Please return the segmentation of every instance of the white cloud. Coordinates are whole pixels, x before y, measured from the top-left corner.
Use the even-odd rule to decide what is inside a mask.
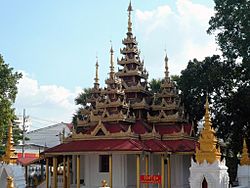
[[[22,112],[22,109],[26,109],[28,115],[30,115],[32,121],[32,117],[55,122],[71,122],[72,115],[75,111],[77,107],[74,103],[75,98],[81,90],[80,87],[76,87],[74,92],[68,89],[61,86],[53,85],[42,85],[36,80],[32,78],[26,73],[22,71],[24,77],[19,81],[18,88],[18,93],[14,107],[15,106],[17,114]],[[36,124],[34,120],[33,125]]]
[[[217,49],[217,46],[214,39],[214,36],[209,36],[206,32],[209,25],[208,23],[210,18],[214,13],[213,9],[197,3],[195,3],[190,0],[176,0],[176,8],[165,5],[160,6],[152,10],[136,10],[135,20],[136,31],[141,38],[138,40],[140,44],[139,48],[143,49],[141,54],[146,55],[145,60],[145,64],[149,71],[151,78],[158,78],[164,75],[164,50],[166,47],[169,59],[170,74],[179,74],[186,66],[189,60],[196,58],[200,60],[207,56],[220,53]],[[161,71],[162,75],[159,75],[159,71]]]

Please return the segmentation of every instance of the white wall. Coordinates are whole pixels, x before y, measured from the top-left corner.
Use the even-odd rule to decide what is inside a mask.
[[[190,175],[189,171],[189,167],[191,166],[190,158],[192,157],[189,155],[170,155],[171,171],[171,187],[178,188],[184,188],[189,187],[189,184],[188,179]]]

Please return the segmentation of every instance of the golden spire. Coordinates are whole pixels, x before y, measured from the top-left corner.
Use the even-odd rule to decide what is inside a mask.
[[[165,57],[165,78],[168,82],[169,81],[169,77],[168,64],[168,59],[167,54],[165,49],[166,56]]]
[[[215,162],[216,161],[220,161],[221,157],[220,149],[216,147],[217,143],[217,139],[215,135],[215,132],[211,126],[212,126],[211,119],[210,121],[209,109],[208,98],[206,98],[205,111],[205,121],[204,128],[201,132],[201,134],[199,138],[200,148],[196,148],[196,161],[200,164],[204,162],[205,160],[209,163],[211,164]]]
[[[98,87],[99,85],[99,80],[98,69],[99,65],[98,62],[98,58],[96,55],[96,65],[95,63],[96,69],[96,75],[94,79],[95,81],[94,85],[96,86],[94,87]]]
[[[110,79],[114,79],[115,74],[114,67],[113,55],[114,53],[113,48],[111,43],[110,54]]]
[[[131,15],[132,10],[133,11],[131,3],[131,0],[130,2],[127,10],[128,12],[128,33],[132,33],[132,28]]]
[[[12,125],[11,121],[9,121],[8,132],[8,137],[7,144],[5,152],[5,155],[3,157],[3,161],[8,164],[16,164],[17,159],[17,155],[15,153],[15,149],[13,147],[14,144],[13,137]]]
[[[246,142],[245,138],[243,142],[242,157],[240,161],[240,164],[243,165],[250,165],[250,159],[248,155],[248,151],[246,143]]]

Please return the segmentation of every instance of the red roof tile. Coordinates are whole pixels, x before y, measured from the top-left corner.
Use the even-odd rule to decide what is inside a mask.
[[[130,139],[101,139],[97,140],[82,140],[74,141],[56,146],[45,151],[44,153],[61,153],[84,152],[94,152],[117,151],[128,151],[137,152],[141,151],[156,152],[191,152],[195,151],[196,141],[192,140],[185,139],[175,140],[162,140],[164,141],[154,139],[141,141],[142,140]]]
[[[143,144],[139,140],[127,139],[100,139],[98,140],[82,140],[74,141],[56,146],[45,151],[44,153],[48,153],[75,152],[86,152],[105,151],[138,151],[147,150]]]

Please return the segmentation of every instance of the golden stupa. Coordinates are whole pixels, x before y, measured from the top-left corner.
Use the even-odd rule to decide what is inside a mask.
[[[8,138],[6,147],[5,154],[2,159],[3,159],[3,162],[9,164],[16,164],[17,160],[17,155],[15,154],[15,150],[13,146],[14,145],[13,136],[12,122],[10,121],[9,120],[8,133]]]
[[[206,98],[205,111],[205,122],[204,127],[199,138],[199,140],[200,148],[197,147],[196,150],[196,161],[200,164],[206,161],[210,164],[211,164],[218,160],[219,162],[221,159],[221,157],[220,148],[217,148],[217,138],[216,138],[214,129],[212,128],[212,124],[210,119],[209,110],[208,98]]]
[[[240,161],[240,164],[243,165],[250,165],[250,160],[247,147],[245,138],[243,142],[242,157]]]

